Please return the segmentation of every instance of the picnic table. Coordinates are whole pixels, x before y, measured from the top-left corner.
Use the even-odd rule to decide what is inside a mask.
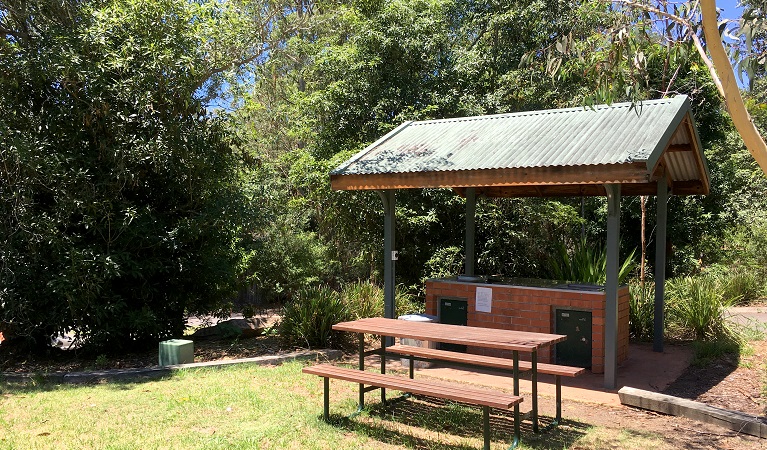
[[[387,349],[385,337],[393,337],[408,338],[427,341],[465,345],[469,346],[513,351],[512,365],[514,394],[519,396],[519,352],[530,354],[530,366],[532,382],[532,403],[531,418],[534,431],[538,432],[538,353],[541,349],[566,340],[566,336],[560,335],[466,326],[400,320],[377,317],[339,323],[333,326],[334,330],[358,333],[359,369],[364,371],[364,357],[372,353],[381,353],[381,373],[385,373]],[[364,347],[364,334],[373,334],[381,336],[381,348],[366,353]],[[458,361],[463,360],[470,366],[486,366],[473,363],[476,359],[471,355],[454,352],[439,352],[452,356]],[[360,386],[360,406],[364,405],[364,387]],[[382,401],[386,402],[385,389],[382,389]],[[515,405],[515,414],[520,406]],[[433,359],[443,359],[438,356]]]

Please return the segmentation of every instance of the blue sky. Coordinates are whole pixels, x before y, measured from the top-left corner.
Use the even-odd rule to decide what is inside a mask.
[[[735,19],[739,18],[741,8],[736,7],[739,2],[738,0],[717,0],[716,3],[719,8],[724,10],[722,14],[722,17],[730,19]]]

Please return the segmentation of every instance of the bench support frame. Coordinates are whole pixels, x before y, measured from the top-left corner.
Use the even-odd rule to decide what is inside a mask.
[[[562,422],[562,398],[561,375],[555,375],[556,398],[555,402],[556,406],[556,412],[555,419],[542,429],[539,429],[539,423],[537,411],[538,402],[537,399],[537,357],[530,362],[536,369],[532,374],[532,409],[528,415],[531,419],[534,432],[543,432],[556,427]],[[513,373],[514,385],[513,395],[519,395],[519,373],[521,372],[519,364],[519,351],[513,351],[513,370],[494,367],[489,368],[495,371]],[[409,361],[409,378],[414,379],[414,361],[421,361],[434,362],[434,359],[416,356],[412,355],[406,355]],[[479,365],[468,363],[462,363],[451,361],[439,361],[440,364],[450,366],[471,368],[484,367]],[[384,355],[395,357],[404,355],[397,353],[389,352],[385,352]],[[519,410],[519,405],[515,405],[515,409]],[[380,355],[382,350],[376,350]]]
[[[490,406],[482,406],[483,422],[483,450],[491,450],[490,427]],[[329,423],[330,383],[330,377],[323,377],[323,420]],[[521,435],[520,426],[519,403],[514,405],[514,435],[512,445],[508,448],[511,450],[515,449],[519,444]],[[360,405],[358,409],[348,417],[352,418],[358,415],[362,411],[364,403],[364,393],[378,388],[374,386],[365,387],[364,384],[360,384],[361,388],[360,393]],[[410,394],[407,393],[388,402],[384,402],[384,405],[391,404],[409,398]],[[385,388],[380,388],[383,393]]]

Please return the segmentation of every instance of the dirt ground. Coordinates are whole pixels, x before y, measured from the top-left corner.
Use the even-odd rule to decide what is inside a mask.
[[[627,407],[612,407],[569,401],[564,404],[563,414],[567,421],[555,433],[563,441],[552,447],[547,444],[541,448],[581,449],[598,448],[627,448],[618,437],[627,433],[660,438],[663,444],[658,448],[681,449],[767,449],[767,439],[761,439],[679,417],[673,417]],[[692,366],[663,392],[668,394],[695,400],[719,407],[748,413],[763,417],[767,411],[767,392],[764,392],[767,355],[767,341],[752,342],[753,352],[741,356],[729,355],[713,361],[703,367]],[[73,352],[54,352],[47,356],[32,358],[12,353],[0,346],[0,372],[23,372],[32,373],[157,366],[157,351],[150,351],[117,357],[84,355]],[[199,340],[195,342],[195,362],[242,358],[291,351],[280,347],[275,336],[261,336],[256,338],[227,340],[217,339]],[[603,442],[582,444],[576,438],[592,425],[602,426],[614,433],[613,437],[604,437]],[[543,399],[541,405],[543,415],[554,410],[554,399]]]

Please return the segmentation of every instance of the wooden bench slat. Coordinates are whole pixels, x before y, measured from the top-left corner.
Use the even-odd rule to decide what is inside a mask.
[[[509,409],[522,401],[522,397],[500,392],[468,386],[412,379],[394,375],[383,374],[340,367],[327,364],[304,367],[303,372],[308,374],[337,379],[411,393],[503,409]]]
[[[398,354],[405,355],[411,355],[419,357],[437,359],[445,361],[474,364],[487,367],[513,370],[513,360],[505,358],[493,357],[489,356],[455,352],[435,349],[398,344],[386,348],[387,351]],[[542,363],[538,363],[537,366],[538,373],[572,377],[577,376],[585,372],[585,368]],[[520,371],[524,371],[531,370],[532,366],[530,361],[519,361],[519,367]]]

